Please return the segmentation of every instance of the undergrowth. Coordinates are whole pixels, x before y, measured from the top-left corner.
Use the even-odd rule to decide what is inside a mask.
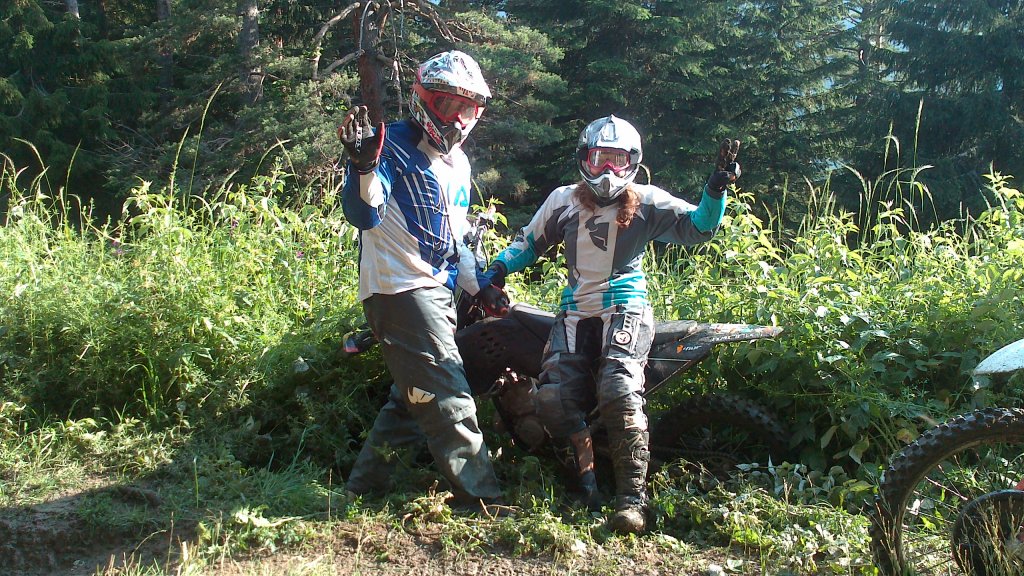
[[[240,554],[262,554],[325,537],[340,523],[374,521],[436,536],[455,555],[484,549],[567,558],[630,543],[607,532],[600,518],[567,506],[553,464],[495,439],[496,465],[516,514],[513,518],[466,518],[453,514],[423,483],[433,473],[410,469],[386,501],[347,502],[339,487],[386,391],[387,374],[377,353],[347,357],[340,347],[343,333],[363,322],[357,296],[357,235],[336,209],[337,186],[298,190],[290,176],[278,170],[245,186],[227,186],[205,198],[143,182],[134,190],[120,219],[96,224],[72,196],[48,194],[42,180],[20,190],[13,165],[3,164],[0,186],[5,205],[0,242],[0,507],[12,511],[83,485],[95,488],[78,507],[79,517],[98,530],[140,534],[173,519],[195,535],[177,554],[178,565],[197,568]],[[814,191],[820,201],[798,231],[756,217],[751,196],[732,197],[722,229],[713,241],[693,249],[657,248],[648,255],[650,288],[658,317],[780,325],[786,329],[776,340],[725,347],[650,403],[653,417],[679,396],[705,390],[729,390],[772,407],[792,431],[793,463],[748,465],[727,482],[665,468],[652,483],[655,535],[646,542],[667,553],[690,554],[694,545],[729,546],[745,555],[731,560],[737,573],[750,561],[797,573],[869,573],[863,510],[878,471],[892,452],[939,418],[983,404],[1020,405],[1020,379],[977,387],[968,374],[981,357],[1024,333],[1019,287],[1024,277],[1024,199],[1007,175],[989,175],[990,210],[976,218],[921,231],[901,191],[921,189],[916,179],[896,171],[864,186],[871,217],[843,212],[832,203],[827,184]],[[510,277],[512,297],[551,309],[564,278],[556,256],[531,279]],[[108,490],[110,483],[152,491],[162,502],[156,510],[141,509]],[[491,237],[492,249],[508,239]]]

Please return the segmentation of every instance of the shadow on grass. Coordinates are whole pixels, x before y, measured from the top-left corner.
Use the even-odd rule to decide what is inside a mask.
[[[147,483],[126,483],[90,488],[32,505],[0,508],[0,572],[10,575],[95,574],[98,568],[121,566],[125,564],[169,566],[177,562],[182,554],[182,542],[195,540],[197,523],[195,519],[176,520],[158,489],[148,487]]]

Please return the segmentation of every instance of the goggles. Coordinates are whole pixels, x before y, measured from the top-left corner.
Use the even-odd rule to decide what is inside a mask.
[[[585,151],[585,156],[583,163],[589,173],[593,176],[597,176],[609,169],[617,175],[621,176],[630,168],[631,164],[630,154],[626,151],[620,149],[608,148],[591,148]]]
[[[484,107],[469,98],[445,92],[429,90],[417,83],[414,88],[429,110],[443,123],[447,124],[457,121],[464,127],[473,121],[479,119],[483,112]]]

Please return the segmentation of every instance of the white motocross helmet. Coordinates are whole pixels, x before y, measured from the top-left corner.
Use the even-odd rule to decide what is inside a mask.
[[[481,116],[491,94],[477,62],[470,56],[460,51],[454,50],[435,55],[419,66],[410,104],[413,119],[424,129],[431,141],[445,155],[462,144]]]
[[[576,151],[579,172],[588,185],[600,199],[612,199],[617,197],[635,178],[642,160],[642,146],[640,134],[631,124],[612,115],[592,121],[580,134]]]

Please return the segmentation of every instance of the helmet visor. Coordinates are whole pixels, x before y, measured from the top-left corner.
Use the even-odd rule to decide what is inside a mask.
[[[484,108],[471,99],[450,93],[423,89],[420,94],[429,109],[441,122],[446,123],[458,122],[464,127],[481,116]]]
[[[587,151],[584,165],[591,176],[597,176],[609,169],[617,175],[621,176],[631,167],[631,161],[630,154],[625,150],[609,148],[592,148]]]

